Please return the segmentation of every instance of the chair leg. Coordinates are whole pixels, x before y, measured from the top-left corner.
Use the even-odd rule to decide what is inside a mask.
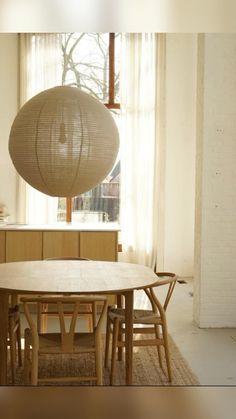
[[[29,341],[27,335],[27,331],[25,334],[25,340],[24,357],[24,383],[25,385],[29,385],[30,383],[30,346]]]
[[[167,330],[166,321],[164,321],[162,327],[162,331],[164,343],[164,348],[166,360],[167,371],[168,373],[168,379],[170,383],[172,380],[171,368],[170,361],[169,347],[168,342],[168,337]]]
[[[22,356],[21,339],[21,330],[20,321],[18,321],[18,325],[16,333],[17,339],[18,356],[18,365],[21,366],[22,366]]]
[[[110,385],[113,385],[114,376],[116,359],[116,352],[118,341],[118,337],[120,325],[119,319],[117,317],[114,321],[113,326],[112,346],[111,362],[110,381]]]
[[[10,355],[11,371],[11,375],[13,385],[15,383],[16,369],[16,338],[14,330],[14,326],[15,326],[13,318],[10,318],[9,325],[9,333],[10,351]]]
[[[91,306],[92,310],[92,332],[95,329],[97,321],[96,317],[97,311],[97,307],[96,302],[92,302],[92,308]]]
[[[117,358],[120,362],[121,361],[123,360],[123,354],[124,350],[123,352],[124,347],[123,346],[119,346],[121,347],[118,347],[118,351]],[[124,339],[124,333],[122,333],[122,328],[124,327],[123,324],[120,324],[119,330],[118,333],[118,340],[122,342]]]
[[[119,308],[123,308],[124,306],[124,299],[122,295],[117,295],[117,307]],[[123,347],[121,346],[119,347],[118,348],[118,360],[121,361],[122,361],[123,357]],[[122,341],[124,337],[123,333],[122,333],[121,329],[123,326],[123,324],[121,324],[119,330],[119,341]]]
[[[159,363],[162,370],[163,368],[162,357],[161,350],[161,346],[159,345],[157,345],[157,349],[158,353]],[[155,330],[156,339],[160,339],[160,336],[159,325],[155,324],[154,326]]]
[[[111,327],[111,319],[110,321],[109,316],[107,316],[106,332],[105,349],[105,354],[104,365],[106,369],[108,366],[109,348],[110,343]]]
[[[31,385],[35,385],[35,387],[38,383],[38,351],[33,348],[32,349],[32,357],[31,374]]]
[[[103,379],[102,362],[102,356],[101,345],[101,341],[99,338],[99,342],[98,340],[95,345],[96,345],[95,358],[95,364],[97,381],[97,385],[102,385],[103,383]]]

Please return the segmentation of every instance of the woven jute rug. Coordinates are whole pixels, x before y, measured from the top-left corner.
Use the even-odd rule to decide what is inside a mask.
[[[158,358],[157,349],[154,347],[144,347],[134,348],[133,363],[133,385],[138,386],[186,386],[199,385],[199,381],[190,368],[171,337],[169,335],[169,344],[171,360],[172,380],[171,385],[168,381],[165,368],[165,358],[163,352],[163,359],[164,371],[160,368]],[[45,355],[43,359],[40,359],[39,366],[39,377],[43,378],[53,376],[70,376],[89,375],[89,370],[93,375],[94,367],[94,356],[85,354],[78,357],[65,355],[57,356]],[[125,385],[125,365],[124,361],[116,361],[116,367],[114,385]],[[40,382],[40,385],[94,385],[89,382],[53,383]],[[23,368],[17,368],[16,385],[23,385]],[[104,369],[104,385],[109,385],[109,368]]]

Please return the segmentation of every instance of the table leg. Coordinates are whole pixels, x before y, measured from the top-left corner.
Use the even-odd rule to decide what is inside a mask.
[[[120,294],[118,294],[117,297],[117,307],[119,308],[123,308],[123,296]],[[123,356],[123,349],[122,347],[118,347],[118,360],[121,361],[122,361],[123,357],[122,354]],[[123,340],[123,335],[121,332],[119,335],[119,340]],[[122,327],[122,324],[119,326]]]
[[[8,303],[9,297],[7,293],[1,292],[0,293],[0,385],[6,385],[7,383],[7,346],[8,326]]]
[[[125,351],[126,373],[126,385],[132,385],[132,375],[133,353],[133,291],[129,291],[125,293]]]

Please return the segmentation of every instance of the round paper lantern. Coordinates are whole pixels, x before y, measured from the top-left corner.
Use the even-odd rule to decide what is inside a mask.
[[[31,186],[48,195],[60,197],[73,197],[89,190],[103,180],[111,170],[115,162],[119,146],[119,136],[117,127],[110,112],[103,104],[93,97],[75,87],[61,86],[43,91],[25,103],[16,116],[11,129],[9,141],[9,152],[14,165],[17,171]]]

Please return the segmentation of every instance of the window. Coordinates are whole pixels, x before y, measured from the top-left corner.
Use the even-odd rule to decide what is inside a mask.
[[[67,33],[62,35],[62,84],[67,85],[76,86],[91,94],[104,103],[110,109],[119,127],[119,80],[120,34],[108,33]],[[120,165],[118,156],[117,160],[110,174],[101,183],[91,190],[75,198],[60,198],[58,202],[58,221],[97,222],[119,222],[119,195]]]

